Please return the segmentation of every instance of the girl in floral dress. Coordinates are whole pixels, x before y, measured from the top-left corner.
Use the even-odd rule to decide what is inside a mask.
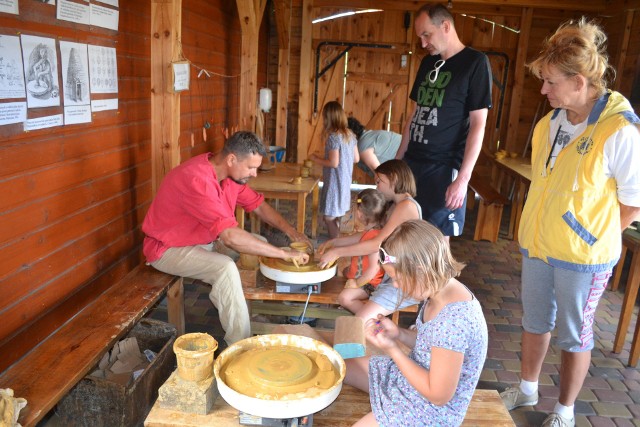
[[[416,319],[416,330],[401,329],[389,319],[381,315],[364,323],[367,341],[383,350],[386,355],[348,359],[345,383],[369,392],[372,411],[357,422],[354,426],[459,426],[462,422],[480,376],[487,352],[488,335],[486,323],[479,303],[472,293],[456,279],[464,265],[454,259],[441,232],[424,220],[411,220],[399,225],[381,245],[379,257],[385,271],[404,294],[425,301]],[[403,350],[403,345],[411,349],[407,355]]]

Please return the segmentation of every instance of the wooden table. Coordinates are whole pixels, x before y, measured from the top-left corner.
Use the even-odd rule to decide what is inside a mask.
[[[531,180],[532,171],[530,158],[524,158],[518,157],[516,158],[506,157],[501,159],[494,159],[494,165],[501,171],[512,177],[516,183],[516,187],[511,200],[511,213],[509,227],[508,237],[517,240],[518,236],[518,228],[526,196]],[[498,179],[497,188],[501,187],[501,175]]]
[[[318,225],[319,177],[310,176],[301,180],[301,184],[296,184],[291,181],[295,178],[300,176],[301,165],[294,163],[276,163],[275,168],[268,171],[259,171],[257,177],[253,178],[248,181],[248,185],[257,192],[264,194],[265,198],[278,200],[281,199],[297,201],[297,231],[304,233],[305,220],[306,216],[306,198],[310,193],[312,196],[312,215],[311,238],[317,237],[317,229]],[[236,210],[236,217],[241,228],[244,228],[244,211],[241,207]],[[253,214],[252,217],[252,232],[257,232],[259,223]]]
[[[307,293],[276,293],[274,281],[265,277],[258,271],[253,282],[243,279],[243,290],[251,313],[256,314],[291,316],[301,316],[304,307],[300,305],[288,305],[284,302],[304,303],[307,299]],[[331,305],[335,307],[308,306],[304,317],[327,319],[334,319],[339,316],[352,315],[348,310],[337,307],[339,293],[343,290],[346,279],[337,275],[321,284],[321,293],[312,293],[309,299],[309,304]],[[263,323],[252,322],[252,333],[257,334],[269,333],[272,325]],[[413,305],[392,313],[392,320],[398,324],[400,312],[417,312],[418,305]],[[241,278],[244,276],[241,271]]]
[[[618,353],[622,350],[635,305],[640,284],[640,231],[628,227],[623,233],[622,242],[622,250],[621,257],[617,265],[611,290],[616,290],[619,283],[627,252],[631,250],[631,262],[619,321],[613,347],[613,352]],[[636,321],[635,331],[633,336],[628,365],[634,368],[637,363],[640,356],[640,317]]]
[[[144,423],[144,427],[157,427],[180,426],[205,427],[209,426],[224,427],[235,427],[239,426],[238,411],[226,403],[222,397],[218,396],[211,411],[206,415],[189,414],[160,408],[156,402]],[[371,411],[369,399],[369,394],[347,385],[343,385],[340,395],[332,404],[314,415],[313,420],[314,427],[344,427],[351,426],[364,415]],[[498,392],[494,390],[476,390],[464,420],[462,426],[514,427],[515,425],[510,415],[499,396]]]

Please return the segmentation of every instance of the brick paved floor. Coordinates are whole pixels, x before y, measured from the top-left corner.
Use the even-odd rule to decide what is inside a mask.
[[[460,278],[476,295],[483,306],[489,330],[489,352],[478,388],[502,389],[519,382],[520,337],[522,309],[520,301],[520,266],[521,259],[516,242],[506,239],[506,225],[509,215],[508,209],[504,214],[503,229],[497,243],[472,241],[475,214],[470,212],[463,236],[452,239],[452,249],[456,258],[468,264]],[[640,426],[640,369],[626,367],[632,335],[631,327],[623,350],[619,355],[611,352],[624,291],[623,285],[618,292],[607,291],[601,301],[597,311],[594,329],[596,340],[590,371],[576,405],[576,425],[584,427],[591,426]],[[560,354],[552,339],[552,344],[546,357],[540,382],[540,398],[537,406],[520,408],[511,412],[517,426],[538,426],[555,404],[558,394],[558,373]],[[185,286],[185,296],[187,331],[208,332],[220,340],[223,334],[218,321],[216,309],[209,303],[207,286],[194,283]],[[286,238],[277,233],[265,231],[269,240],[279,245],[286,244]],[[157,318],[166,318],[166,309],[161,305],[152,315]],[[279,210],[292,212],[292,207],[281,200]],[[635,325],[637,308],[631,324]],[[308,219],[307,234],[311,225]],[[321,225],[320,232],[325,232]]]

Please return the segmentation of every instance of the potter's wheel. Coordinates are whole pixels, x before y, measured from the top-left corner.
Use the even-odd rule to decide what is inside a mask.
[[[297,267],[292,263],[280,259],[260,257],[260,271],[264,276],[277,282],[296,284],[310,284],[323,282],[330,279],[335,275],[337,270],[335,264],[328,268],[321,269],[318,265],[316,260],[311,259],[308,264]]]
[[[333,402],[340,392],[346,371],[344,361],[334,349],[324,343],[302,336],[283,334],[275,334],[252,337],[235,343],[222,352],[214,364],[214,373],[220,394],[228,404],[242,412],[260,417],[279,418],[291,418],[300,417],[320,411]],[[253,397],[235,390],[226,381],[244,382],[248,378],[261,384],[271,392],[260,397]],[[236,378],[226,370],[235,361],[245,356],[246,360],[238,365],[238,369],[245,369],[246,372],[238,373]],[[318,369],[332,372],[329,376],[321,375],[319,380],[310,377],[317,374]],[[301,388],[287,390],[293,383],[302,384]],[[295,347],[298,351],[279,351],[283,348]],[[331,382],[316,386],[319,381],[325,381],[329,377]],[[328,365],[322,367],[321,359]]]

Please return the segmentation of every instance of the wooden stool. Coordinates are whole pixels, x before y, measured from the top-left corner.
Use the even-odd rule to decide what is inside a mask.
[[[613,352],[618,353],[621,351],[625,341],[626,335],[633,312],[640,284],[640,256],[637,256],[640,249],[640,231],[629,228],[624,231],[622,239],[622,250],[621,257],[616,267],[616,271],[612,285],[611,290],[617,290],[627,251],[631,251],[632,255],[630,268],[623,301],[620,318],[613,347]],[[637,364],[640,354],[640,321],[636,320],[636,325],[631,347],[628,365],[633,367]]]

